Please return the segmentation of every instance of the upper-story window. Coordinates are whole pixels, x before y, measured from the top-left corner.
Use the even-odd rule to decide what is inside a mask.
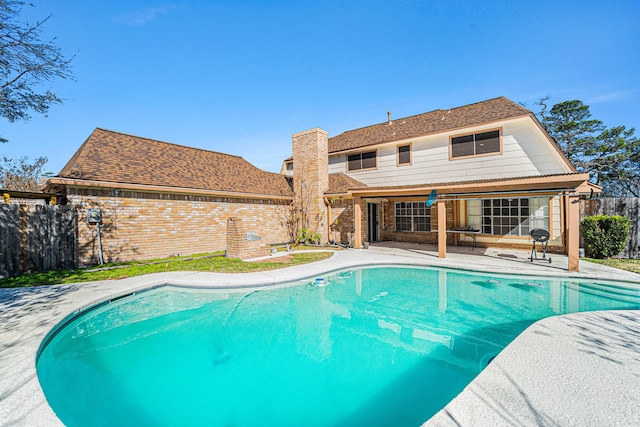
[[[291,161],[292,162],[287,162],[285,163],[285,167],[287,171],[293,171],[293,162]]]
[[[502,153],[501,132],[499,129],[490,131],[453,137],[450,140],[450,155],[452,159],[457,158],[484,155],[498,153]]]
[[[411,151],[412,147],[410,143],[406,145],[402,145],[397,147],[397,165],[410,165],[412,162],[412,153]]]
[[[375,169],[377,166],[377,151],[372,151],[349,155],[347,161],[347,171],[354,171],[368,169]]]

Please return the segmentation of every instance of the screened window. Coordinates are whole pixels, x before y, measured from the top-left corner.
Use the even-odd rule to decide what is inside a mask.
[[[500,236],[528,236],[531,229],[538,228],[549,230],[549,198],[511,198],[472,200],[468,200],[468,224],[476,229],[480,229],[482,233]]]
[[[409,145],[398,146],[397,151],[397,161],[398,165],[404,165],[411,164],[411,144],[407,144]]]
[[[493,153],[499,153],[501,150],[500,133],[499,129],[494,131],[492,131],[456,137],[451,138],[451,157],[454,158],[472,156]]]
[[[395,205],[395,213],[396,231],[431,231],[431,217],[430,208],[426,207],[425,202],[397,202]]]
[[[351,171],[367,169],[373,169],[377,167],[377,151],[372,151],[370,152],[366,152],[350,155],[349,155],[347,159],[347,163],[348,171]]]

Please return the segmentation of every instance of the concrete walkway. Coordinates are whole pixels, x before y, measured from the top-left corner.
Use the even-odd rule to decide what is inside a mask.
[[[545,319],[531,326],[511,344],[455,399],[426,425],[476,426],[515,425],[529,426],[548,425],[640,425],[640,311],[617,311],[613,312],[581,313]],[[567,257],[552,254],[553,263],[530,262],[526,252],[490,249],[448,248],[448,259],[439,259],[433,245],[375,244],[367,250],[349,250],[337,252],[332,258],[317,263],[264,272],[236,274],[177,272],[150,275],[121,280],[15,289],[0,289],[0,426],[56,426],[61,424],[47,403],[36,376],[35,359],[40,344],[50,330],[71,313],[108,298],[167,283],[207,287],[241,287],[270,285],[285,281],[313,278],[331,271],[363,265],[393,264],[428,265],[540,276],[584,277],[631,281],[640,287],[640,275],[583,262],[580,273],[567,273]]]

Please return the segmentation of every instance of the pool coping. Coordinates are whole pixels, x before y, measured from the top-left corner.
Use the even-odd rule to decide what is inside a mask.
[[[633,391],[640,389],[640,360],[630,349],[640,353],[640,332],[629,336],[629,342],[620,339],[621,331],[640,331],[640,311],[612,311],[579,313],[548,318],[535,323],[514,341],[453,400],[424,425],[498,425],[505,424],[536,425],[552,424],[593,425],[594,419],[606,420],[606,424],[625,425],[640,424],[640,415],[629,410],[633,407],[640,407],[640,397],[635,397]],[[3,325],[0,343],[0,425],[54,426],[62,425],[47,403],[36,375],[35,360],[40,345],[53,328],[66,318],[101,301],[150,288],[167,285],[210,288],[214,279],[218,289],[233,287],[262,287],[284,282],[305,280],[334,271],[364,266],[393,265],[437,266],[500,274],[514,274],[616,280],[640,285],[640,275],[628,274],[619,270],[597,267],[588,273],[568,273],[550,272],[533,265],[514,273],[510,265],[499,265],[495,262],[468,263],[464,257],[441,260],[413,252],[407,253],[401,248],[371,248],[367,250],[338,251],[331,258],[316,263],[256,273],[234,274],[184,272],[162,273],[120,280],[14,289],[0,289],[0,321]],[[569,421],[558,408],[558,394],[552,390],[559,390],[567,396],[576,397],[583,403]],[[565,373],[583,367],[586,359],[591,376]],[[601,354],[604,349],[616,352],[613,361]],[[612,369],[623,367],[626,374],[619,378]],[[584,346],[586,333],[592,334],[591,347]],[[585,354],[598,356],[585,358]]]

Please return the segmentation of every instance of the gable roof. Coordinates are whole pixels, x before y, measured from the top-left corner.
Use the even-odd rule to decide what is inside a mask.
[[[241,157],[168,143],[107,130],[96,128],[58,175],[61,178],[131,184],[195,189],[202,190],[293,197],[293,191],[286,178],[282,175],[264,171],[254,166]]]
[[[329,187],[325,194],[328,195],[349,194],[349,189],[360,188],[366,188],[367,185],[343,173],[334,173],[328,175],[329,181]]]
[[[398,119],[358,129],[347,131],[329,139],[329,153],[337,152],[354,149],[431,134],[454,130],[460,128],[475,126],[502,120],[525,116],[534,114],[525,108],[504,97],[500,97],[447,110],[437,110],[413,116]]]

